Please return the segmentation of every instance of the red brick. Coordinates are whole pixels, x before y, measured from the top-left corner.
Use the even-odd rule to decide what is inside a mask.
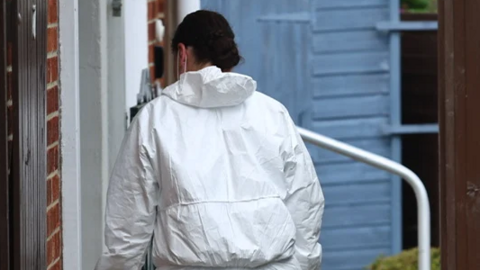
[[[157,4],[156,2],[149,2],[148,5],[148,21],[150,21],[156,18]]]
[[[49,180],[51,183],[51,201],[53,202],[59,199],[60,199],[60,178],[58,175],[56,175]]]
[[[60,258],[61,254],[61,233],[59,230],[47,243],[47,265],[51,265],[56,259]]]
[[[155,24],[156,23],[152,22],[148,24],[148,41],[155,41],[156,37],[155,28]]]
[[[54,86],[54,87],[48,90],[47,91],[47,115],[57,111],[59,110],[59,99],[58,86]]]
[[[153,66],[151,67],[150,68],[150,77],[152,82],[156,81],[155,80],[155,67]]]
[[[55,142],[59,141],[59,117],[57,116],[55,117],[54,117],[47,122],[47,145],[50,145],[54,143]]]
[[[54,52],[58,50],[58,28],[56,27],[52,27],[54,28],[48,28],[47,31],[47,52]]]
[[[47,185],[47,205],[52,205],[50,204],[54,201],[52,201],[52,179],[48,179],[47,182],[46,187]]]
[[[154,45],[152,44],[150,45],[149,46],[149,54],[148,58],[149,63],[154,63],[155,61],[155,56]]]
[[[51,236],[54,231],[58,228],[60,227],[60,204],[58,203],[56,204],[52,208],[51,207],[47,213],[47,235],[50,236]]]
[[[160,80],[160,84],[163,86],[167,85],[166,84],[166,80],[165,77],[167,76],[164,75]]]
[[[164,13],[165,11],[165,1],[163,0],[157,0],[157,17],[160,13]]]
[[[47,83],[51,83],[58,80],[58,57],[53,57],[49,59],[47,59]]]
[[[47,270],[61,270],[62,268],[62,261],[61,259],[58,261]]]
[[[58,145],[54,147],[47,151],[47,175],[51,174],[52,173],[56,170],[58,169],[59,163],[59,154]]]
[[[61,231],[56,232],[53,236],[51,235],[56,229],[61,228],[61,207],[60,202],[51,207],[52,203],[56,202],[60,199],[61,185],[60,178],[57,174],[47,181],[47,202],[50,208],[47,214],[47,232],[50,239],[47,244],[47,266],[50,266],[49,270],[62,270],[62,238]],[[49,84],[59,80],[59,57],[48,58],[47,63],[46,80]],[[47,98],[46,103],[48,115],[59,110],[59,90],[57,85],[47,91]],[[50,174],[59,168],[59,145],[47,150],[47,174]],[[51,144],[59,140],[59,117],[54,117],[47,122],[47,144]],[[58,27],[51,27],[47,29],[47,53],[53,53],[57,51],[59,47],[58,38]],[[58,24],[58,0],[43,0],[48,2],[48,25]]]
[[[57,23],[58,21],[58,5],[57,0],[48,0],[48,23],[50,24]]]

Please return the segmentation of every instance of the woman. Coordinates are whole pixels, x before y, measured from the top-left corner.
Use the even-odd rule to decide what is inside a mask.
[[[286,109],[279,103],[256,91],[256,82],[250,77],[230,72],[241,60],[231,27],[222,15],[208,11],[198,11],[187,16],[178,27],[172,42],[172,48],[178,59],[179,81],[165,89],[162,96],[147,104],[133,122],[127,133],[111,178],[107,199],[105,239],[108,252],[103,255],[97,265],[97,270],[116,269],[141,269],[149,242],[153,238],[153,260],[159,270],[229,269],[319,269],[322,249],[318,241],[324,205],[324,197],[311,159]]]

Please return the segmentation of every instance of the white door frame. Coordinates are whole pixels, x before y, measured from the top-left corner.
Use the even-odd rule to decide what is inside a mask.
[[[185,16],[200,9],[201,5],[200,0],[177,0],[177,14],[178,24],[182,21]]]
[[[64,269],[80,270],[93,268],[103,249],[103,237],[105,196],[108,185],[108,177],[122,141],[128,121],[128,109],[136,104],[136,95],[140,88],[141,70],[148,67],[148,57],[147,0],[123,0],[122,17],[113,17],[110,0],[59,0],[60,32],[60,57],[61,95],[62,173],[63,261]],[[178,19],[200,7],[200,0],[180,0]]]
[[[78,0],[59,0],[59,22],[62,27],[59,27],[60,45],[60,75],[61,123],[61,168],[62,192],[63,250],[63,269],[82,270],[82,247],[81,226],[80,222],[81,218],[81,204],[80,183],[81,179],[80,170],[80,126],[79,97],[79,45],[78,41],[79,37],[78,26]]]
[[[108,149],[108,172],[112,170],[118,152],[122,142],[124,133],[129,123],[129,108],[135,106],[137,102],[136,94],[140,91],[141,75],[142,70],[148,68],[148,43],[147,14],[148,0],[123,0],[122,13],[121,17],[114,17],[111,9],[109,7],[107,19],[108,38],[107,42],[108,58]],[[104,190],[109,182],[105,182]],[[101,202],[105,203],[105,195]]]
[[[81,174],[81,214],[82,242],[82,269],[94,269],[96,262],[102,253],[103,225],[103,215],[102,200],[104,192],[104,183],[107,179],[108,173],[108,106],[109,102],[107,90],[108,84],[107,24],[107,0],[79,0],[79,35],[80,115]]]
[[[64,256],[64,269],[93,269],[104,248],[103,237],[105,200],[109,176],[127,127],[127,109],[136,104],[136,94],[139,90],[141,70],[148,67],[147,22],[147,0],[123,0],[122,17],[113,17],[110,0],[60,0],[61,32],[60,43],[64,45],[61,50],[62,54],[61,59],[65,66],[62,70],[63,89],[62,94],[62,124],[63,178]],[[71,81],[72,72],[76,72],[76,80]],[[77,191],[76,196],[71,196],[73,191]],[[74,153],[70,153],[71,149],[75,149]]]

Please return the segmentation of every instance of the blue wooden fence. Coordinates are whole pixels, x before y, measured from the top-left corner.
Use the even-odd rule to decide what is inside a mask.
[[[398,20],[398,0],[303,0],[298,1],[284,0],[202,0],[202,8],[218,11],[228,18],[234,29],[245,63],[235,71],[250,75],[258,81],[259,90],[284,103],[298,125],[393,159],[400,160],[401,139],[386,132],[390,125],[400,125],[399,96],[399,40],[397,34],[377,29],[378,24],[388,25]],[[401,188],[399,180],[385,173],[329,152],[309,146],[317,167],[326,198],[326,208],[321,239],[324,248],[323,269],[332,270],[362,269],[380,255],[396,253],[401,250]]]

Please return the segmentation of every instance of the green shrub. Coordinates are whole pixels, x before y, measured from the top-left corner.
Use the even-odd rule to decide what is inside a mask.
[[[439,0],[401,0],[401,4],[402,8],[408,12],[418,13],[417,12],[423,13],[428,12],[437,12],[437,1]]]
[[[419,249],[415,248],[410,250],[406,250],[397,255],[388,257],[382,256],[377,259],[374,263],[367,268],[367,270],[418,270],[418,250]],[[440,270],[440,250],[437,248],[432,248],[431,253],[431,270]]]

